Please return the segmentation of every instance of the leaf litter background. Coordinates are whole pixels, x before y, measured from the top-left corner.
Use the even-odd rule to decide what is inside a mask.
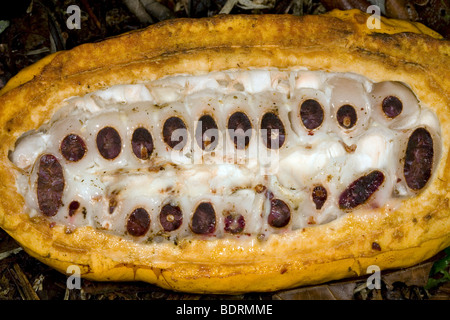
[[[365,11],[370,4],[379,5],[384,16],[421,22],[450,40],[450,0],[217,0],[112,0],[108,1],[80,0],[67,1],[47,0],[14,0],[14,8],[9,1],[0,2],[0,89],[20,70],[53,52],[72,48],[85,42],[93,42],[129,31],[142,28],[162,20],[184,17],[200,18],[221,14],[287,14],[300,15],[324,13],[335,8],[344,10],[355,8]],[[232,296],[226,295],[205,295],[180,293],[162,289],[149,284],[137,282],[94,282],[82,279],[80,289],[67,289],[67,276],[56,271],[26,254],[12,238],[0,229],[0,300],[177,300],[231,299],[242,300],[300,299],[327,300],[450,300],[450,247],[434,257],[416,266],[399,270],[381,271],[381,289],[369,289],[366,284],[367,276],[324,284],[269,293],[250,293]],[[81,10],[81,29],[68,30],[66,22],[71,13],[66,10],[71,5],[77,5]]]

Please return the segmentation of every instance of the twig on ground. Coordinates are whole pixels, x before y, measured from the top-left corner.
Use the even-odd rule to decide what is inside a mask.
[[[38,295],[36,293],[28,280],[28,279],[21,269],[19,265],[16,263],[14,263],[13,268],[8,270],[10,273],[22,298],[24,300],[40,300]]]
[[[87,0],[81,0],[82,3],[86,10],[86,11],[91,19],[95,22],[94,23],[98,29],[99,30],[101,30],[101,24],[100,22],[92,10]]]

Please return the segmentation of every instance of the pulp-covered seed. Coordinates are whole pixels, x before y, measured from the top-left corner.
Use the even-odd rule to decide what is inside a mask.
[[[404,168],[404,174],[407,185],[414,190],[419,190],[423,188],[431,177],[434,151],[433,146],[433,140],[430,133],[424,128],[417,128],[411,135],[408,141],[405,157]]]
[[[267,148],[273,149],[277,149],[281,148],[284,143],[285,139],[285,128],[280,118],[275,114],[271,112],[267,112],[262,118],[261,124],[262,136],[264,142]]]
[[[181,118],[175,117],[171,117],[165,121],[163,128],[163,138],[165,143],[170,147],[176,150],[181,150],[186,145],[187,141],[187,129],[185,124]]]
[[[75,162],[81,160],[85,154],[86,150],[86,146],[84,140],[79,136],[75,134],[70,134],[65,137],[61,143],[60,150],[63,157],[69,161]]]
[[[121,138],[118,132],[114,128],[110,127],[105,127],[98,132],[96,140],[97,146],[98,149],[103,158],[110,160],[114,159],[120,154],[121,150]]]
[[[300,115],[302,122],[306,129],[311,130],[318,129],[316,128],[320,127],[324,119],[324,112],[322,107],[319,102],[313,99],[307,99],[301,104],[300,111]]]
[[[55,216],[62,205],[62,199],[65,183],[62,166],[54,155],[46,154],[41,157],[39,161],[37,185],[37,196],[39,208],[42,213],[47,216]]]
[[[398,116],[402,112],[403,106],[403,105],[400,99],[394,96],[388,96],[382,100],[382,109],[385,115],[390,118],[394,118]]]
[[[167,204],[162,207],[160,214],[160,223],[164,230],[169,232],[177,229],[181,226],[183,219],[182,211],[181,210],[178,206],[174,206],[169,204]]]
[[[216,123],[212,116],[208,115],[203,115],[199,120],[195,134],[198,145],[204,150],[211,151],[216,147],[219,141],[218,132],[218,128]]]
[[[131,141],[133,153],[140,159],[145,160],[149,158],[153,151],[153,141],[152,136],[148,130],[141,127],[136,129],[133,133],[132,139]]]
[[[327,199],[327,192],[326,188],[321,185],[317,185],[319,186],[315,186],[312,191],[312,198],[317,210],[320,210],[323,206]]]
[[[336,116],[338,122],[340,126],[346,129],[350,129],[350,128],[354,127],[357,121],[357,115],[356,111],[354,107],[350,105],[342,105],[338,110]]]
[[[374,112],[374,117],[377,122],[384,123],[393,128],[400,129],[408,129],[415,123],[420,115],[420,107],[419,102],[415,94],[407,85],[400,82],[392,81],[382,81],[384,82],[374,83],[372,90],[369,96]]]
[[[215,211],[211,203],[207,202],[201,202],[197,207],[192,217],[191,224],[191,229],[194,233],[199,234],[210,234],[214,232],[216,223]]]
[[[271,200],[270,201],[270,212],[268,218],[268,223],[273,227],[280,228],[285,226],[289,223],[291,214],[290,213],[290,209],[288,205],[283,201],[279,199],[273,199]]]
[[[233,213],[229,213],[225,218],[224,223],[224,230],[229,233],[236,234],[240,233],[244,230],[245,226],[245,218],[240,214]]]
[[[149,230],[150,224],[150,217],[147,211],[143,208],[136,208],[131,214],[128,219],[126,228],[127,228],[128,233],[133,236],[138,237],[143,235]]]
[[[379,188],[383,183],[385,179],[384,175],[381,171],[375,170],[368,174],[361,177],[356,180],[349,185],[341,194],[339,198],[339,207],[344,210],[353,209],[358,206],[366,202]]]
[[[242,112],[234,112],[230,117],[228,121],[228,129],[230,134],[231,140],[232,138],[234,144],[237,149],[245,149],[248,145],[250,141],[252,128],[251,122],[246,114]]]

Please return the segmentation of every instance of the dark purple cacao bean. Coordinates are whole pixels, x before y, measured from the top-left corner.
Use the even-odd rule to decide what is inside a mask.
[[[86,150],[86,146],[84,140],[79,136],[74,134],[70,134],[65,137],[61,143],[60,149],[61,153],[66,160],[75,162],[81,160],[85,154]]]
[[[131,214],[128,219],[126,228],[129,234],[136,237],[142,236],[149,230],[150,224],[150,217],[147,211],[143,208],[136,208]]]
[[[381,171],[375,170],[366,175],[359,178],[350,184],[341,194],[339,198],[339,205],[340,209],[346,210],[353,209],[360,205],[364,203],[376,192],[383,183],[385,179],[384,175]]]
[[[42,155],[39,161],[37,185],[37,196],[39,208],[42,213],[47,216],[55,216],[62,205],[62,199],[65,183],[62,167],[56,157],[50,154]]]
[[[98,132],[96,140],[97,146],[98,149],[103,158],[110,160],[114,159],[120,154],[121,150],[121,139],[119,134],[114,128],[110,127],[105,127]]]
[[[218,132],[218,128],[216,123],[214,119],[209,115],[203,115],[199,120],[195,135],[196,135],[196,139],[199,146],[204,150],[210,151],[214,150],[217,145],[219,141]]]
[[[311,130],[317,129],[323,123],[324,117],[324,112],[322,106],[317,101],[312,99],[308,99],[301,104],[300,113],[301,118],[302,122],[306,129]]]
[[[198,205],[193,215],[191,223],[191,229],[194,233],[199,234],[211,234],[215,231],[216,219],[215,215],[215,211],[211,203],[207,202],[203,202]]]
[[[402,102],[397,97],[393,96],[388,96],[383,100],[382,105],[382,109],[386,116],[390,118],[394,118],[398,116],[402,112],[403,106]]]
[[[408,141],[405,157],[404,168],[404,174],[407,185],[414,190],[418,190],[423,189],[431,176],[433,163],[434,150],[433,145],[433,140],[430,133],[424,128],[417,128],[411,135]]]
[[[153,151],[153,146],[154,148],[152,136],[147,129],[141,127],[136,129],[133,133],[132,139],[131,141],[133,153],[140,159],[145,160],[149,158]]]
[[[237,149],[245,149],[248,145],[250,141],[252,130],[252,126],[250,121],[246,114],[242,112],[236,112],[231,115],[228,121],[228,128],[230,136],[234,143]]]
[[[177,206],[173,206],[169,204],[167,204],[162,207],[160,214],[160,222],[164,230],[169,232],[177,229],[181,226],[183,219],[183,217],[181,209]]]
[[[284,143],[285,139],[285,128],[280,118],[272,112],[267,112],[263,117],[261,123],[262,137],[265,144],[268,148],[272,149],[276,149],[281,148]]]
[[[350,129],[350,128],[354,127],[357,121],[357,114],[355,108],[349,105],[342,105],[338,110],[336,116],[338,122],[340,126],[346,129]]]
[[[289,206],[283,201],[279,199],[273,199],[271,200],[270,201],[270,213],[268,219],[268,223],[273,227],[280,228],[285,226],[289,223],[291,214]]]
[[[163,128],[163,138],[165,143],[170,147],[176,150],[180,150],[183,149],[187,142],[187,129],[185,124],[181,118],[175,117],[171,117],[165,121]]]

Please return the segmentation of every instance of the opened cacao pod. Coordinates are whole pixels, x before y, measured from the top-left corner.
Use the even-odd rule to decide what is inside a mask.
[[[370,28],[370,16],[354,10],[314,16],[221,16],[196,20],[184,19],[167,21],[111,39],[56,53],[17,74],[1,92],[0,225],[32,256],[64,273],[72,264],[79,267],[84,278],[106,281],[139,280],[178,291],[225,293],[275,290],[367,274],[369,265],[377,265],[381,270],[411,266],[428,258],[450,245],[449,172],[450,112],[450,43],[420,24],[381,18],[379,28]]]

